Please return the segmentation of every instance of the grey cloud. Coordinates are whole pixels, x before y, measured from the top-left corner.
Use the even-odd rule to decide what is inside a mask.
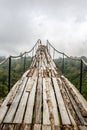
[[[85,49],[82,45],[82,43],[86,43],[87,41],[87,9],[86,4],[87,6],[87,0],[50,0],[43,0],[45,1],[37,0],[0,0],[0,50],[1,48],[0,55],[2,55],[17,54],[23,51],[31,49],[37,40],[40,38],[44,41],[47,39],[53,43],[56,48],[69,54],[70,55],[87,55],[86,53],[87,51],[86,50],[87,44],[85,44]]]

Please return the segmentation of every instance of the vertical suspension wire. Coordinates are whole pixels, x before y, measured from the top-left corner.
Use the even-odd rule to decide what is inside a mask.
[[[32,52],[31,63],[33,60],[34,52],[34,48],[33,48]]]
[[[26,54],[25,52],[24,61],[24,73],[26,69]]]
[[[82,76],[83,68],[83,62],[81,58],[80,67],[80,93],[82,93],[82,80],[83,74]]]
[[[9,61],[8,74],[8,93],[10,91],[11,85],[11,56],[9,57]]]
[[[62,73],[64,73],[64,54],[63,52],[63,56],[62,65]]]

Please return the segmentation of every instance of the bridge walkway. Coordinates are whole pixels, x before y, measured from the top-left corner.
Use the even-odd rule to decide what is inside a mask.
[[[19,81],[13,86],[11,90],[2,104],[0,108],[0,130],[87,130],[87,102],[75,87],[67,78],[62,75],[60,71],[56,68],[56,66],[51,57],[46,46],[42,45],[40,45],[37,50],[30,67],[23,75]]]

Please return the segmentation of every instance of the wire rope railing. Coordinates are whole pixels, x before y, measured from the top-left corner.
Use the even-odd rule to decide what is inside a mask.
[[[62,55],[62,73],[64,73],[64,59],[65,57],[72,60],[80,62],[80,80],[79,85],[80,83],[79,90],[81,94],[82,92],[82,85],[83,71],[83,65],[86,66],[87,66],[87,63],[84,59],[76,57],[69,56],[63,52],[62,52],[58,50],[47,40],[47,47],[49,52],[50,52],[50,48],[54,49],[53,50],[53,60],[54,58],[55,52],[56,52]]]
[[[0,65],[2,65],[6,63],[7,61],[8,63],[8,91],[10,91],[11,87],[11,79],[12,65],[12,59],[23,58],[24,58],[23,69],[25,73],[26,67],[26,59],[27,59],[26,55],[32,53],[31,55],[31,59],[34,57],[35,53],[34,51],[36,51],[38,47],[41,43],[41,41],[39,38],[38,40],[34,46],[33,46],[31,50],[24,52],[19,55],[16,56],[12,55],[11,55],[0,62]]]

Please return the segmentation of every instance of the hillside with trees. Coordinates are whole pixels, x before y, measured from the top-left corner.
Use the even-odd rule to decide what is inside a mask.
[[[20,80],[20,78],[24,72],[24,57],[17,59],[12,59],[11,62],[11,87],[16,83],[19,78]],[[1,98],[6,96],[8,92],[8,60],[5,64],[1,65],[0,66],[0,98]],[[27,70],[30,65],[31,63],[31,57],[26,57],[26,62],[25,67]],[[2,57],[4,58],[0,57],[0,61],[4,60],[6,58]]]
[[[71,60],[67,58],[65,58],[64,61],[64,69],[63,74],[76,86],[79,90],[80,82],[80,62]],[[15,84],[18,79],[20,79],[20,78],[24,72],[24,58],[19,58],[21,59],[12,59],[11,72],[11,87]],[[8,91],[8,62],[4,63],[6,64],[0,65],[0,98],[5,97],[7,95]],[[87,99],[87,67],[85,66],[83,66],[83,79],[82,92],[83,96]],[[62,58],[59,58],[54,60],[56,64],[56,65],[62,72]],[[27,70],[30,65],[31,63],[31,57],[27,57],[26,60],[26,68]],[[1,61],[6,57],[0,57],[0,61]],[[81,57],[86,61],[87,61],[87,58],[85,57]]]
[[[80,62],[78,61],[76,61],[66,58],[64,60],[64,66],[63,75],[67,77],[71,82],[71,84],[72,82],[79,91],[80,88]],[[82,75],[83,73],[82,82],[82,94],[87,100],[87,66],[84,66],[83,64],[83,71]],[[62,71],[62,58],[57,58],[59,59],[55,59],[56,66]],[[87,63],[87,58],[83,56],[83,57],[80,58],[84,59]]]

